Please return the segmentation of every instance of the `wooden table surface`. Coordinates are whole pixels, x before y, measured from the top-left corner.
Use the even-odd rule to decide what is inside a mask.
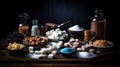
[[[119,67],[120,63],[120,53],[119,48],[120,48],[117,44],[117,47],[115,44],[115,48],[113,50],[109,51],[104,54],[102,54],[94,58],[90,59],[86,59],[74,58],[70,58],[62,57],[59,55],[58,54],[57,58],[51,59],[46,58],[38,59],[32,59],[26,56],[16,56],[10,55],[10,53],[6,50],[6,46],[7,47],[5,42],[1,42],[3,43],[0,43],[0,67],[9,67],[7,66],[14,67],[68,67],[66,66],[72,67],[70,66],[77,67]]]

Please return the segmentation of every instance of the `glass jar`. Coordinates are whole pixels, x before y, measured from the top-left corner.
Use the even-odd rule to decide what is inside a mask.
[[[29,27],[28,20],[30,16],[26,13],[20,13],[19,16],[19,20],[20,18],[19,22],[20,21],[18,29],[18,31],[20,34],[27,35],[29,34]]]
[[[88,42],[92,37],[91,36],[91,31],[89,29],[85,29],[84,32],[84,42]]]
[[[104,18],[103,13],[103,9],[98,9],[98,7],[95,11],[95,14],[92,20],[91,25],[91,29],[92,35],[96,35],[96,38],[94,39],[105,39],[106,31],[106,18]]]

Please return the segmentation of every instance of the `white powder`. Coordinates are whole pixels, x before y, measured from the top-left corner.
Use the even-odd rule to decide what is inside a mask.
[[[83,31],[84,29],[78,25],[75,25],[71,27],[70,26],[69,30],[76,31]]]

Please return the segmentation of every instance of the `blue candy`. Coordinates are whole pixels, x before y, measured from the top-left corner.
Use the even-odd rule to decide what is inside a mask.
[[[74,52],[74,48],[67,47],[60,50],[60,52],[64,54],[70,54]]]

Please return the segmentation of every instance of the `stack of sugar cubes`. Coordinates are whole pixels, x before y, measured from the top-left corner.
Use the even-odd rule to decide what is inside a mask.
[[[47,31],[46,34],[47,35],[49,39],[62,40],[66,39],[68,37],[68,33],[64,30],[63,31],[58,28],[54,30]]]

